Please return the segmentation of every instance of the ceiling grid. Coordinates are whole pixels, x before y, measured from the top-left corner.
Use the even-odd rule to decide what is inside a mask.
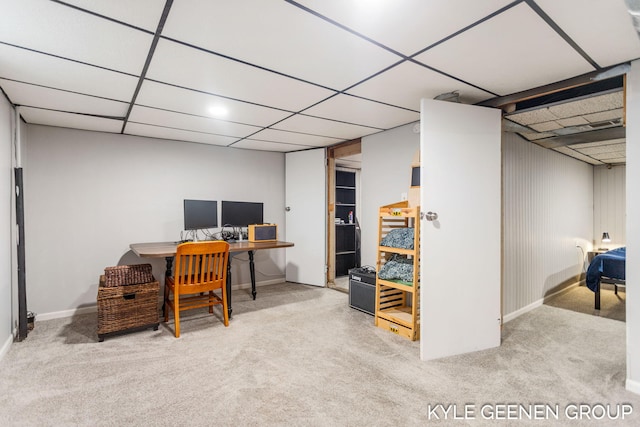
[[[478,104],[592,73],[602,72],[640,57],[640,42],[623,1],[537,0],[455,0],[372,2],[312,0],[281,0],[193,1],[151,0],[98,2],[87,0],[25,0],[3,3],[0,15],[0,87],[12,105],[21,106],[22,119],[31,123],[258,150],[287,152],[328,146],[418,121],[420,99],[455,92],[463,103]],[[622,125],[621,89],[582,98],[511,111],[505,115],[511,127],[528,140],[594,164],[624,161],[624,142],[581,141],[603,145],[582,147],[574,135],[598,129],[602,132]],[[558,138],[574,136],[569,144]]]

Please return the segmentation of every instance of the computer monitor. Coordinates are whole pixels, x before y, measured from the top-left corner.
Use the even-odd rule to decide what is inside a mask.
[[[263,203],[251,202],[222,201],[222,224],[225,225],[240,227],[246,227],[250,224],[263,224]]]
[[[217,201],[201,200],[190,200],[184,199],[184,230],[193,230],[214,228],[218,227]]]

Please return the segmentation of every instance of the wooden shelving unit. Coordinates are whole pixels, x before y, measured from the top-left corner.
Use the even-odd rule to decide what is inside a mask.
[[[336,251],[335,273],[336,277],[348,275],[348,270],[359,265],[356,252],[356,225],[355,221],[356,209],[356,183],[355,172],[337,170],[336,175],[335,206],[335,218],[342,220],[340,224],[335,223],[335,253]]]
[[[419,284],[420,222],[419,218],[420,212],[420,206],[409,207],[408,202],[405,201],[379,207],[379,220],[377,260],[376,271],[379,273],[384,264],[395,254],[401,255],[412,261],[413,270],[411,281],[391,280],[380,279],[378,274],[376,279],[375,312],[375,325],[382,328],[414,341],[419,339]],[[414,227],[413,249],[396,248],[380,245],[384,237],[393,229]]]

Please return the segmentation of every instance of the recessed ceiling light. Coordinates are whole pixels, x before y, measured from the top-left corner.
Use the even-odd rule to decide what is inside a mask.
[[[225,117],[227,116],[229,112],[227,108],[221,105],[214,105],[209,108],[209,114],[214,117]]]

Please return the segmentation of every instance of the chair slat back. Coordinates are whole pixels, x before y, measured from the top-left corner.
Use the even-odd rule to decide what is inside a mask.
[[[227,267],[229,250],[229,243],[222,241],[209,241],[205,242],[192,242],[180,244],[177,248],[175,262],[174,280],[177,287],[182,287],[193,286],[191,287],[206,286],[220,287],[226,284]]]

